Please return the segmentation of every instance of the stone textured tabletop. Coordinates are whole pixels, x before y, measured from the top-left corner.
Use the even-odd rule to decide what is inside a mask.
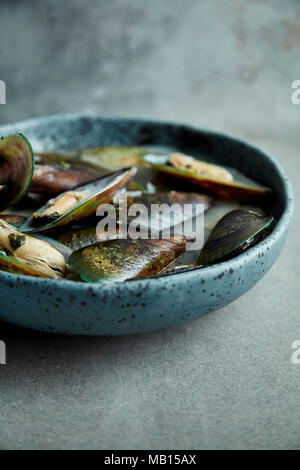
[[[300,409],[299,405],[300,367],[291,363],[293,340],[300,340],[299,241],[300,220],[298,211],[285,249],[276,265],[258,285],[231,305],[192,323],[164,331],[137,336],[108,338],[58,336],[39,333],[0,323],[0,338],[7,343],[7,365],[0,365],[0,449],[74,449],[78,448],[119,449],[285,448],[300,449]],[[2,1],[0,6],[1,78],[7,84],[7,105],[0,105],[0,124],[51,113],[83,111],[111,115],[139,116],[188,122],[207,128],[217,129],[247,138],[275,155],[291,178],[295,190],[296,208],[300,203],[299,125],[300,107],[291,103],[291,82],[299,78],[300,42],[300,4],[297,0],[274,1],[158,0],[146,3],[129,0],[65,0],[63,8],[61,2],[32,0],[27,2]]]

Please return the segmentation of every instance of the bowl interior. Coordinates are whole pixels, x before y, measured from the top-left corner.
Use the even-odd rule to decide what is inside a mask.
[[[180,151],[202,158],[208,161],[215,161],[235,168],[243,172],[248,176],[273,189],[274,193],[269,202],[269,210],[278,221],[288,205],[288,182],[278,165],[271,157],[259,149],[235,138],[208,131],[203,131],[184,125],[169,123],[120,118],[106,118],[70,115],[59,115],[50,117],[30,120],[23,123],[0,127],[1,134],[6,134],[14,132],[23,132],[31,142],[35,151],[46,151],[103,146],[122,145],[158,145],[175,147]]]

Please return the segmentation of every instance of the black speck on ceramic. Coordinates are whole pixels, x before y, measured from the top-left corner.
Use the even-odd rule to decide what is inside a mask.
[[[245,142],[224,135],[196,129],[185,125],[139,120],[73,115],[60,115],[31,120],[0,127],[0,135],[22,132],[30,141],[35,151],[118,145],[136,145],[155,144],[175,147],[184,152],[235,167],[260,182],[273,188],[274,194],[270,203],[270,210],[278,221],[272,233],[260,243],[234,259],[201,269],[154,278],[109,285],[76,283],[65,280],[60,281],[45,279],[40,279],[0,272],[0,319],[37,330],[79,335],[122,335],[157,330],[198,318],[207,313],[217,310],[233,301],[255,285],[269,270],[278,257],[283,247],[292,218],[293,208],[292,190],[289,181],[274,158]]]

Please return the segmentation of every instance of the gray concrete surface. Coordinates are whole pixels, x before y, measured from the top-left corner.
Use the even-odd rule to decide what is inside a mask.
[[[0,449],[78,448],[137,449],[143,448],[162,449],[300,448],[300,366],[291,364],[292,342],[300,337],[299,284],[299,215],[296,211],[293,229],[281,258],[262,282],[232,305],[191,324],[156,333],[126,338],[91,338],[51,336],[0,323],[0,338],[7,342],[7,365],[0,365]],[[291,81],[299,79],[300,41],[300,2],[296,0],[240,0],[184,0],[153,0],[149,2],[128,0],[16,1],[0,0],[0,78],[7,83],[7,105],[0,105],[0,122],[4,123],[51,113],[83,111],[114,115],[142,116],[183,121],[245,137],[275,154],[294,182],[296,205],[300,202],[299,128],[300,106],[291,104]]]

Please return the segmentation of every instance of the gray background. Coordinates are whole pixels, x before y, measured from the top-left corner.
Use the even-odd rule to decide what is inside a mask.
[[[0,338],[7,342],[7,365],[0,366],[0,447],[12,449],[73,448],[125,449],[274,448],[300,449],[300,366],[291,364],[292,342],[300,338],[298,229],[300,221],[296,212],[293,229],[281,258],[262,282],[232,305],[193,323],[165,331],[133,337],[95,338],[53,336],[25,330],[0,323]],[[80,111],[110,115],[139,116],[187,122],[245,137],[276,155],[294,183],[296,203],[299,199],[299,138],[300,106],[291,104],[291,82],[300,78],[300,2],[296,0],[183,0],[112,0],[18,1],[0,0],[0,78],[7,82],[7,105],[0,105],[0,124],[52,113]]]

